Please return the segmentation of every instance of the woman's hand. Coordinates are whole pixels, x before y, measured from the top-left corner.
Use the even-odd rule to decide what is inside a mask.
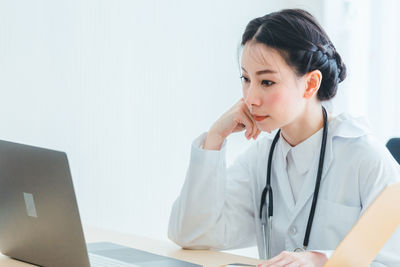
[[[251,138],[256,139],[261,132],[258,128],[243,98],[242,98],[225,113],[213,124],[208,133],[203,149],[219,150],[221,146],[225,139],[232,133],[241,131],[246,130],[245,135],[247,139]]]
[[[277,256],[269,260],[264,263],[257,265],[257,267],[279,267],[283,266],[288,267],[321,267],[325,264],[328,259],[325,255],[321,253],[308,251],[304,252],[295,252],[283,251]]]

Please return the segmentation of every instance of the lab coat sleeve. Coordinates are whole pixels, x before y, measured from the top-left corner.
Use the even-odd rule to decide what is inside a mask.
[[[361,203],[362,203],[362,207],[361,214],[367,209],[386,186],[391,184],[400,182],[400,167],[385,146],[376,144],[370,149],[375,153],[370,153],[361,166],[359,179]],[[389,239],[371,264],[370,267],[393,266],[400,266],[400,228],[398,228]],[[396,205],[399,203],[394,203],[392,204]]]
[[[183,187],[179,196],[173,205],[170,217],[168,237],[183,248],[198,249],[214,249],[219,250],[245,247],[255,245],[255,229],[253,199],[253,195],[250,182],[252,175],[249,163],[255,156],[251,149],[239,156],[233,164],[227,170],[225,157],[226,149],[226,140],[219,151],[201,149],[207,133],[204,133],[194,141],[192,145],[190,162]]]

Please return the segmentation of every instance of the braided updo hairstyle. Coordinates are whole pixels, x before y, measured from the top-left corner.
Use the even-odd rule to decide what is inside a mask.
[[[241,45],[243,46],[249,41],[255,41],[276,49],[284,59],[287,64],[292,67],[298,76],[302,76],[311,71],[318,69],[322,74],[322,79],[320,87],[318,91],[318,99],[322,101],[331,99],[336,95],[338,84],[346,78],[346,67],[326,33],[313,16],[307,11],[300,9],[285,9],[280,11],[271,13],[262,17],[256,18],[249,22],[242,37]]]

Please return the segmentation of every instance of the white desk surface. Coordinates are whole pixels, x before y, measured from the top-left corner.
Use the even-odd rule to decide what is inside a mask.
[[[214,267],[232,263],[239,263],[254,264],[261,263],[261,260],[221,252],[206,250],[186,250],[182,249],[171,241],[163,241],[129,234],[125,234],[112,231],[99,229],[94,227],[86,226],[85,225],[84,230],[86,242],[100,242],[104,241],[111,242],[130,247],[139,249],[153,253],[170,257],[198,264],[202,265],[205,267]],[[15,260],[0,254],[0,267],[22,267],[33,266],[33,265]]]

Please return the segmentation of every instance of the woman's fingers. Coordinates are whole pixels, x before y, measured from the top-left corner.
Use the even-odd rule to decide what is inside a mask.
[[[317,266],[322,266],[327,261],[326,256],[322,254],[323,258],[319,255],[315,255],[314,252],[296,252],[282,251],[279,255],[263,263],[258,265],[258,267],[278,267],[282,266],[287,267],[312,266],[316,267]]]
[[[265,267],[272,267],[285,266],[290,263],[292,263],[294,259],[293,258],[291,253],[287,251],[282,251],[279,255],[267,261],[266,260]]]
[[[267,267],[279,267],[283,266],[287,267],[290,264],[294,263],[294,259],[293,259],[289,257],[285,257],[278,261],[273,263],[268,263],[264,266]]]
[[[258,128],[256,123],[247,106],[244,102],[242,106],[244,112],[249,119],[252,123],[252,131],[250,135],[250,137],[254,137],[256,135]]]
[[[296,262],[292,262],[292,263],[286,265],[285,267],[299,267],[304,265],[300,265],[300,264]]]
[[[244,125],[246,130],[245,133],[246,138],[249,139],[251,137],[251,133],[253,128],[251,120],[243,113],[245,112],[240,112],[239,111],[238,116],[235,120],[235,122],[239,124],[243,124]]]
[[[257,127],[257,131],[255,135],[253,136],[254,140],[256,140],[261,132],[262,131],[258,128]]]
[[[256,139],[260,132],[261,132],[258,128],[256,123],[247,106],[242,97],[228,112],[227,112],[221,116],[221,117],[214,125],[214,130],[217,129],[217,131],[223,133],[223,136],[227,136],[231,133],[235,132],[239,132],[245,130],[245,136],[248,140],[251,138]]]

